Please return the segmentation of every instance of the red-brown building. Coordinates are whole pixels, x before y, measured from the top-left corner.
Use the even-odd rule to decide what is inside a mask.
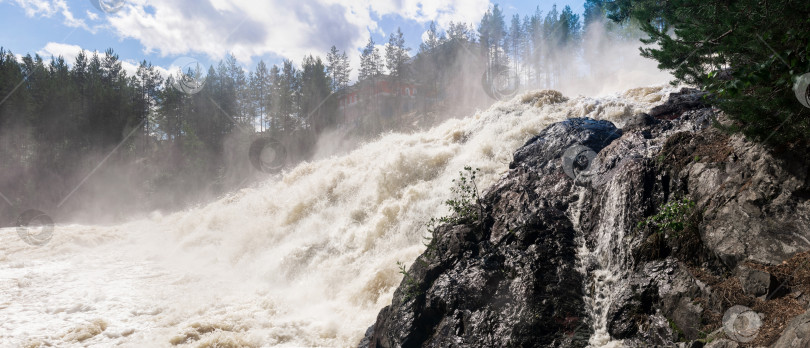
[[[382,119],[390,119],[394,117],[411,111],[416,106],[416,98],[419,88],[415,83],[408,81],[397,82],[388,76],[382,76],[373,80],[369,79],[357,83],[345,91],[339,101],[339,108],[342,118],[342,123],[349,126],[358,126],[375,118]]]

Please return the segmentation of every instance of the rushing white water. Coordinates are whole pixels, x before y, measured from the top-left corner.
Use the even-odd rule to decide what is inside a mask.
[[[578,239],[578,253],[579,269],[585,277],[585,295],[584,299],[594,332],[589,341],[589,347],[619,348],[625,346],[621,340],[612,340],[607,328],[610,305],[615,302],[616,298],[621,292],[620,282],[625,279],[628,272],[627,265],[627,248],[623,245],[626,232],[625,228],[626,224],[624,210],[627,206],[626,201],[628,193],[632,189],[620,181],[612,180],[604,188],[603,199],[596,229],[591,231],[594,244],[593,249],[588,248],[581,233]],[[584,202],[580,201],[579,204],[592,204],[592,202]],[[582,191],[580,197],[584,196]]]
[[[18,238],[14,229],[0,229],[0,342],[0,346],[84,346],[89,345],[142,347],[182,345],[205,346],[355,346],[382,307],[390,303],[393,290],[400,281],[396,261],[411,262],[423,249],[424,221],[446,212],[442,202],[450,196],[451,181],[466,164],[479,168],[478,185],[487,188],[505,172],[515,150],[547,125],[571,117],[589,117],[617,122],[648,109],[668,93],[663,87],[638,89],[602,98],[577,97],[562,103],[537,106],[522,103],[522,97],[498,104],[467,119],[451,120],[425,132],[410,134],[388,134],[347,154],[300,165],[257,186],[236,192],[208,205],[178,213],[112,226],[57,225],[53,239],[43,247],[31,247]]]

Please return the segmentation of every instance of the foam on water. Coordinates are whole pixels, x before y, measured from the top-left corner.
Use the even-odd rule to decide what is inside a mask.
[[[478,187],[488,187],[506,172],[514,150],[549,124],[575,116],[612,120],[620,126],[627,117],[646,111],[670,91],[663,87],[637,89],[603,98],[576,97],[564,102],[526,103],[520,96],[465,119],[448,121],[432,129],[414,134],[388,134],[347,154],[300,165],[257,186],[237,191],[203,207],[115,226],[58,225],[49,244],[36,248],[23,243],[13,229],[0,229],[0,318],[0,346],[41,345],[71,346],[116,345],[136,347],[184,345],[205,346],[355,346],[380,309],[391,302],[393,291],[401,280],[396,261],[411,262],[423,251],[424,222],[447,212],[442,203],[450,197],[451,182],[466,165],[480,168]]]

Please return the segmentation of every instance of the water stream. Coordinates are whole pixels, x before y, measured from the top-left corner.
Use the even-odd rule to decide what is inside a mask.
[[[638,88],[603,98],[577,97],[562,103],[538,107],[522,104],[520,96],[464,119],[448,121],[430,130],[409,134],[387,134],[347,154],[300,165],[255,186],[231,193],[205,206],[171,214],[153,213],[151,218],[110,226],[57,225],[51,242],[38,248],[24,243],[13,229],[0,229],[0,318],[0,346],[51,345],[63,347],[96,345],[134,347],[155,346],[355,346],[382,307],[390,303],[393,291],[401,280],[396,261],[411,262],[423,251],[424,222],[443,213],[453,180],[467,164],[481,169],[477,184],[487,188],[506,172],[514,150],[549,124],[574,116],[619,121],[648,109],[668,94],[667,88]],[[603,331],[610,286],[620,265],[615,253],[623,235],[621,214],[613,210],[622,206],[622,187],[609,187],[595,250],[581,249],[581,257],[596,266],[594,292],[587,302],[598,329],[593,341],[594,346],[608,338]]]

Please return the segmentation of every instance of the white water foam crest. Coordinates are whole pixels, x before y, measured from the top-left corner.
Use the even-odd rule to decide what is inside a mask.
[[[41,345],[72,346],[100,345],[141,346],[355,346],[383,306],[390,304],[393,291],[401,280],[396,261],[411,262],[424,250],[425,221],[447,213],[443,202],[450,197],[451,182],[466,165],[480,168],[478,187],[488,187],[506,172],[515,150],[551,123],[574,117],[606,119],[621,125],[626,118],[648,110],[672,90],[663,87],[637,89],[603,98],[576,97],[566,102],[539,107],[523,104],[520,96],[465,119],[450,120],[428,131],[410,134],[388,134],[345,155],[298,165],[278,179],[269,179],[258,186],[235,192],[209,205],[182,212],[114,226],[57,226],[52,241],[39,249],[25,244],[12,229],[0,229],[0,318],[0,346]]]

